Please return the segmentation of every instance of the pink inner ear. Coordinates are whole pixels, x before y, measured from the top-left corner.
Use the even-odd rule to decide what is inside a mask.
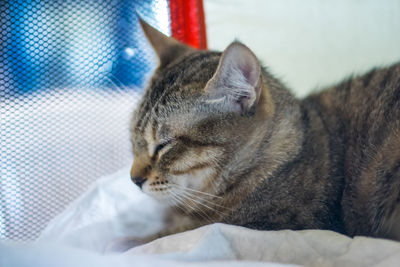
[[[212,79],[208,83],[204,91],[212,92],[213,97],[223,100],[224,107],[231,110],[247,110],[258,103],[261,90],[261,68],[258,60],[251,50],[244,45],[238,42],[234,42],[224,52],[220,61],[217,71]]]
[[[246,47],[247,48],[242,48],[243,50],[241,54],[240,53],[241,59],[241,64],[240,65],[243,76],[245,77],[247,81],[250,85],[255,86],[257,85],[260,73],[260,66],[258,60],[250,50]]]
[[[254,66],[250,65],[252,64],[247,62],[246,63],[242,65],[244,66],[239,66],[241,67],[241,71],[244,77],[245,77],[249,84],[254,85],[255,81],[254,80],[255,73],[254,75]]]
[[[221,63],[229,66],[224,66],[224,69],[236,68],[242,75],[245,81],[252,86],[256,86],[257,85],[260,73],[260,65],[257,59],[250,49],[243,45],[239,43],[234,43],[226,49],[225,54],[226,59]]]

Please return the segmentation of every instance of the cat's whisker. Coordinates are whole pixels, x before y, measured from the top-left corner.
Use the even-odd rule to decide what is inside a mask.
[[[184,194],[189,197],[193,198],[194,197],[201,201],[203,201],[209,203],[209,204],[214,206],[228,211],[232,211],[232,209],[228,207],[220,205],[220,204],[213,202],[207,199],[203,196],[199,195],[196,195],[195,193],[188,191],[184,191],[188,188],[184,188],[179,186],[174,188],[178,189],[180,192],[180,193]]]
[[[172,199],[168,199],[168,201],[172,201],[174,205],[175,204],[179,204],[179,202],[175,197],[175,196],[172,191],[171,188],[167,188],[167,193],[171,195]]]
[[[175,207],[174,208],[178,206],[179,203],[177,201],[173,195],[171,193],[171,198],[168,199],[168,203],[171,204],[171,207]]]
[[[183,187],[177,184],[171,183],[170,184],[170,185],[175,187],[191,191],[197,193],[206,195],[211,197],[218,198],[222,199],[223,197],[215,195],[201,191],[200,191],[193,189],[185,187]]]
[[[223,209],[227,210],[232,211],[232,209],[228,207],[220,205],[220,204],[213,202],[201,196],[197,195],[194,193],[189,191],[185,191],[185,188],[176,188],[181,191],[180,192],[192,197],[194,197],[202,201],[204,201],[210,204]]]
[[[201,202],[200,200],[200,202],[194,199],[192,200],[196,201],[199,204],[210,210],[212,210],[212,211],[217,213],[222,216],[226,216],[229,212],[228,208],[224,208],[222,209],[225,209],[225,211],[221,210],[222,208],[222,207],[210,207],[210,206],[206,204]]]
[[[188,194],[188,192],[181,191],[181,192],[186,199],[189,199],[198,204],[208,209],[220,214],[221,215],[225,216],[227,214],[222,212],[221,211],[209,206],[209,205],[206,204],[201,202],[200,200],[193,198],[193,195]]]
[[[169,192],[174,199],[176,200],[177,204],[177,208],[178,208],[184,212],[186,211],[179,205],[185,204],[185,201],[182,197],[177,194],[172,191],[174,190],[170,190]],[[191,208],[192,208],[189,204],[188,206]]]
[[[194,201],[191,199],[187,199],[186,197],[182,197],[182,198],[186,205],[187,204],[194,214],[196,214],[202,218],[204,220],[210,222],[208,223],[213,223],[213,220],[208,216],[206,212],[205,212],[200,208],[196,208],[195,205],[196,205]]]
[[[181,203],[183,204],[183,203],[187,204],[192,211],[202,217],[202,218],[210,223],[212,223],[214,222],[205,211],[203,211],[200,207],[200,209],[195,207],[195,206],[196,205],[191,205],[190,201],[193,204],[195,204],[197,201],[189,197],[184,195],[180,195],[176,193],[174,193],[171,189],[171,191],[177,198],[181,199]]]
[[[185,210],[180,206],[182,203],[182,202],[177,196],[171,189],[168,189],[168,193],[170,193],[173,201],[173,206],[171,206],[175,209],[178,209],[184,213],[185,213]]]
[[[190,208],[193,210],[194,210],[196,209],[189,204],[190,203],[185,203],[185,199],[183,197],[176,193],[172,190],[168,191],[170,192],[172,196],[178,200],[178,204],[187,204],[189,207]]]

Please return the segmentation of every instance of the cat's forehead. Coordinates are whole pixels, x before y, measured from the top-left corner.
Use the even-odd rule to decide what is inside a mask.
[[[153,139],[166,138],[169,136],[174,135],[184,134],[185,130],[193,127],[201,121],[210,115],[198,109],[198,105],[201,105],[195,99],[193,103],[187,102],[182,102],[180,106],[174,106],[172,107],[167,105],[151,111],[144,115],[140,119],[136,121],[135,130],[136,134],[143,135],[147,135],[151,132],[153,136]]]
[[[207,51],[197,51],[197,52],[178,58],[167,66],[161,67],[155,72],[148,88],[150,99],[153,103],[167,101],[171,102],[175,100],[180,102],[182,97],[184,100],[193,95],[201,93],[205,85],[211,78],[214,74],[217,68],[220,56],[220,53]]]
[[[220,53],[206,51],[202,52],[201,51],[182,58],[161,69],[156,70],[144,94],[141,102],[134,115],[134,126],[138,131],[143,131],[148,123],[159,124],[168,121],[172,123],[180,120],[184,121],[191,117],[192,113],[196,110],[199,98],[202,96],[205,85],[211,78],[215,72],[220,57]]]

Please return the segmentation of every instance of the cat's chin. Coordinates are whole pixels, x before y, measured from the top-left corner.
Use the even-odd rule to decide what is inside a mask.
[[[171,200],[171,197],[166,194],[162,194],[150,192],[145,192],[145,194],[146,194],[152,198],[158,201],[163,202],[163,203],[168,201]]]
[[[168,209],[176,206],[176,202],[170,197],[171,196],[165,195],[149,194],[145,193],[148,195],[157,202],[161,206]]]
[[[163,204],[168,205],[172,205],[173,201],[170,194],[168,194],[167,190],[155,190],[144,184],[144,185],[142,188],[142,192],[149,196],[155,200]]]

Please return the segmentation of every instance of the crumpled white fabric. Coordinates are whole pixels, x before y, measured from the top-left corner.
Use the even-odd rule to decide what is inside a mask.
[[[213,224],[190,231],[161,238],[145,245],[129,248],[125,238],[135,236],[143,236],[158,231],[162,226],[163,208],[149,197],[143,194],[129,181],[129,167],[117,173],[100,179],[82,196],[51,222],[36,242],[28,244],[0,243],[0,266],[72,266],[76,267],[85,266],[107,267],[146,266],[297,266],[400,266],[400,243],[387,240],[361,237],[351,238],[329,231],[314,230],[296,231],[259,231],[223,224]]]
[[[40,235],[39,240],[59,243],[87,249],[103,253],[107,250],[109,246],[121,239],[128,237],[142,237],[157,232],[162,226],[163,207],[150,197],[142,192],[131,181],[129,175],[129,167],[126,167],[114,174],[99,179],[79,198],[75,201],[63,212],[54,218]]]

